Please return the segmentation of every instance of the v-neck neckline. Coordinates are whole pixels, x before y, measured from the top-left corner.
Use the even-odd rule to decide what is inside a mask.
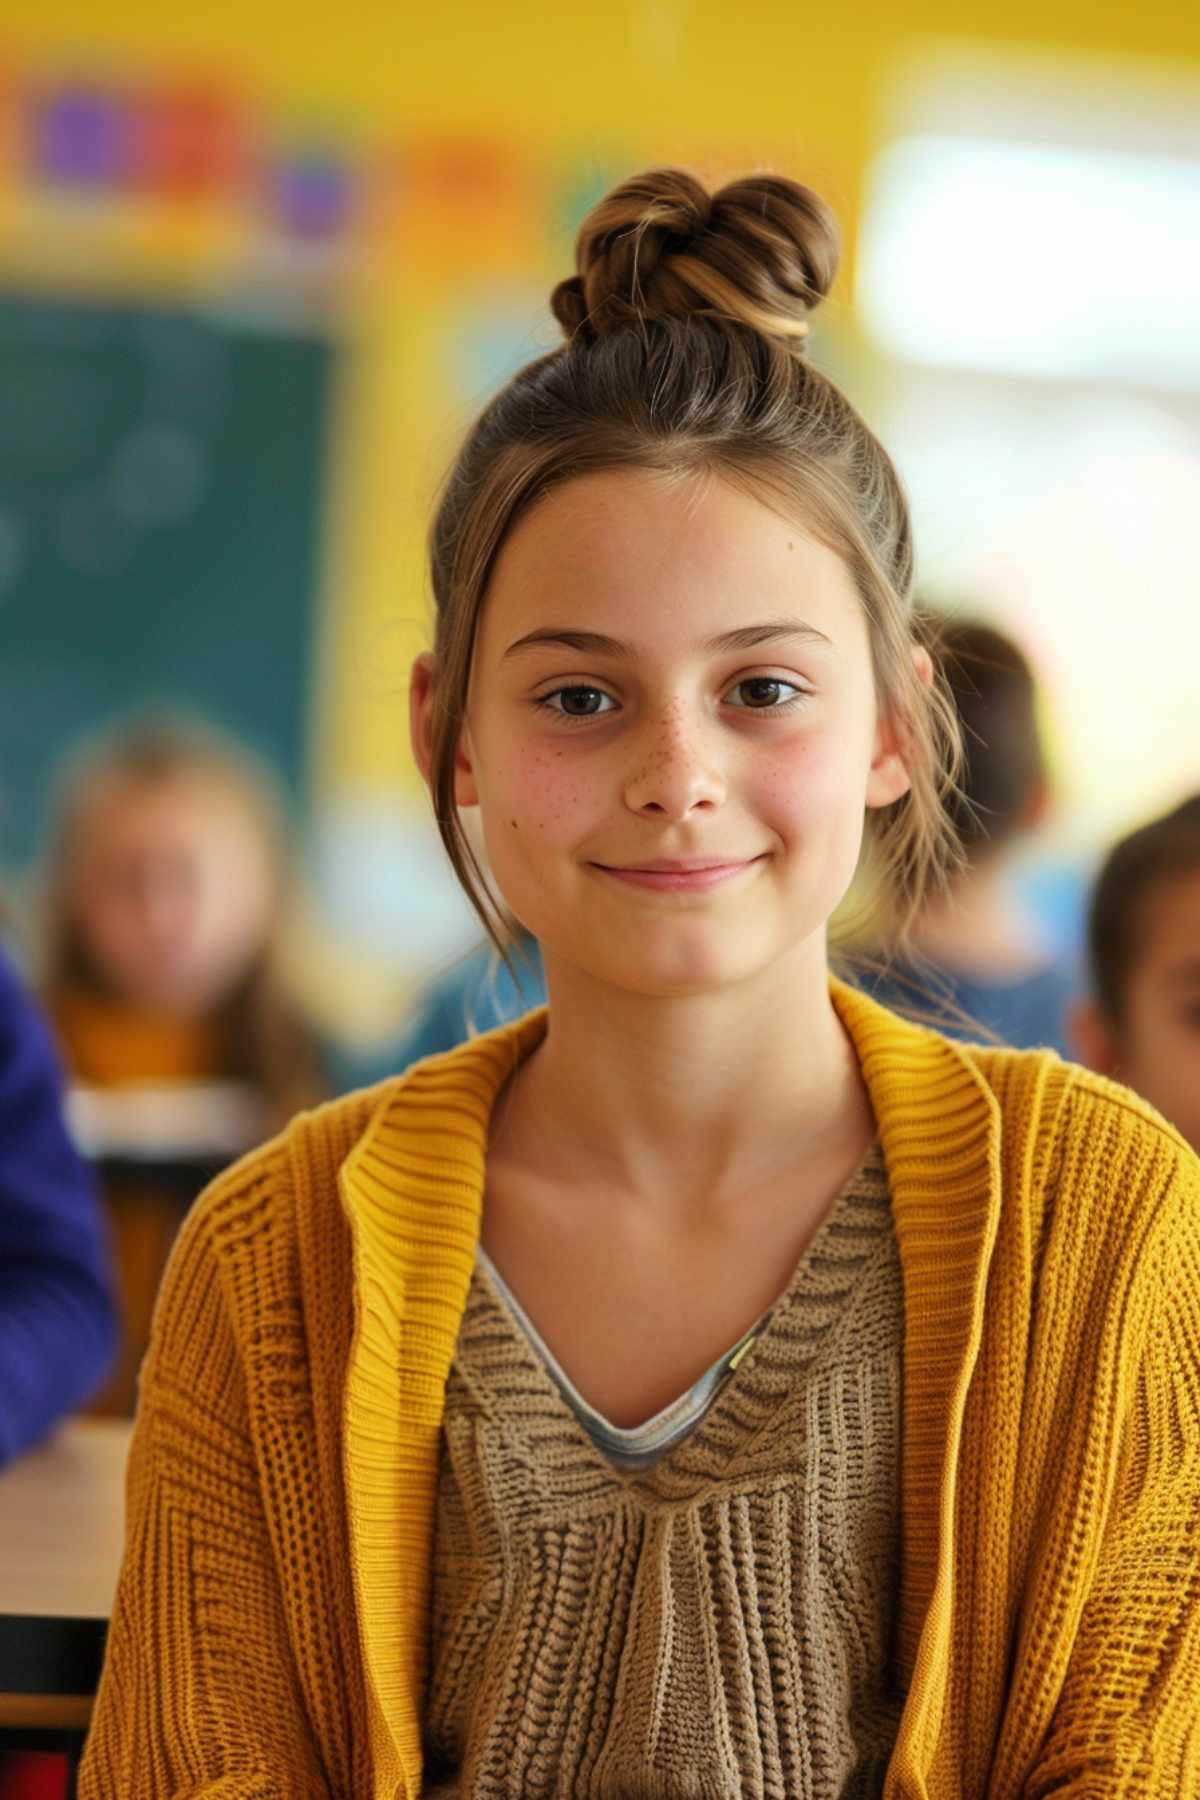
[[[566,1402],[588,1434],[616,1468],[626,1469],[650,1467],[688,1432],[710,1408],[727,1377],[763,1331],[775,1306],[767,1309],[730,1348],[717,1358],[678,1396],[636,1427],[618,1427],[581,1394],[481,1243],[477,1252],[477,1264],[484,1279],[495,1290],[494,1303],[508,1309],[518,1327],[541,1359]]]
[[[817,1273],[853,1202],[881,1198],[888,1205],[886,1164],[877,1138],[839,1192],[796,1262],[778,1298],[725,1355],[734,1356],[750,1337],[754,1342],[727,1373],[700,1416],[648,1466],[624,1467],[612,1460],[594,1439],[554,1374],[558,1364],[514,1293],[515,1308],[508,1303],[511,1292],[501,1272],[499,1284],[491,1276],[492,1263],[477,1260],[473,1277],[503,1321],[507,1335],[542,1403],[563,1430],[569,1430],[577,1453],[576,1466],[584,1462],[605,1488],[648,1498],[685,1500],[689,1493],[710,1486],[736,1457],[738,1447],[760,1432],[778,1404],[775,1396],[755,1394],[749,1372],[770,1349],[773,1337],[806,1289],[815,1292]],[[824,1349],[857,1284],[869,1271],[873,1257],[869,1253],[859,1264],[848,1287],[811,1346],[812,1360]],[[683,1404],[695,1385],[653,1417],[657,1419]],[[522,1420],[505,1415],[505,1430],[524,1434]],[[610,1431],[617,1429],[581,1395],[589,1411]],[[872,1234],[882,1242],[893,1233],[889,1212],[886,1227]]]
[[[421,1676],[432,1526],[445,1391],[473,1272],[485,1182],[488,1122],[498,1090],[548,1029],[545,1009],[415,1068],[385,1087],[369,1124],[336,1173],[351,1236],[355,1318],[342,1395],[342,1462],[355,1601],[358,1606],[376,1797],[419,1789]],[[830,997],[851,1036],[879,1129],[902,1273],[904,1304],[902,1459],[903,1556],[897,1640],[899,1667],[910,1688],[893,1764],[894,1778],[919,1785],[928,1773],[941,1728],[953,1620],[959,1463],[967,1398],[983,1339],[985,1299],[1003,1205],[1001,1109],[992,1081],[969,1052],[831,977]],[[1033,1079],[1035,1108],[1051,1075],[1047,1058]]]

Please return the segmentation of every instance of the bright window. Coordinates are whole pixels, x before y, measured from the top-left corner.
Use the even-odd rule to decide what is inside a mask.
[[[1056,145],[933,135],[907,137],[893,144],[877,159],[869,189],[859,276],[859,306],[870,331],[894,354],[922,362],[1039,377],[1114,380],[1172,388],[1200,389],[1200,161]]]

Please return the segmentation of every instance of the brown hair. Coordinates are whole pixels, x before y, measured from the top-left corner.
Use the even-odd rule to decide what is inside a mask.
[[[1165,881],[1200,871],[1200,795],[1194,795],[1171,811],[1117,842],[1103,863],[1092,894],[1087,929],[1088,958],[1095,1000],[1113,1025],[1122,1023],[1129,975],[1139,952],[1143,906],[1151,891]]]
[[[74,914],[71,890],[71,852],[89,808],[105,788],[118,784],[153,786],[196,775],[213,782],[236,799],[263,840],[273,871],[277,921],[282,917],[291,876],[284,808],[271,777],[250,754],[199,722],[173,715],[137,720],[86,746],[61,779],[46,861],[43,984],[49,992],[68,986],[98,989],[100,977],[90,963]],[[216,1022],[223,1060],[214,1075],[250,1083],[264,1093],[280,1120],[324,1097],[326,1090],[314,1031],[288,992],[280,971],[274,930],[237,985],[218,1007]]]
[[[952,826],[968,854],[1004,844],[1026,823],[1046,780],[1046,764],[1036,709],[1036,688],[1031,664],[1015,641],[1000,630],[979,621],[956,617],[943,620],[937,630],[936,655],[958,714],[962,738],[962,769],[960,787],[947,801]]]
[[[843,557],[856,583],[869,625],[877,691],[900,729],[912,785],[908,795],[868,819],[868,839],[897,917],[904,924],[956,855],[943,800],[952,785],[958,747],[953,710],[941,688],[924,686],[913,665],[912,538],[905,496],[890,458],[837,387],[803,359],[809,316],[832,285],[839,257],[836,223],[820,198],[796,182],[768,175],[746,177],[712,193],[688,172],[661,168],[616,187],[585,219],[577,240],[575,275],[556,286],[550,303],[568,341],[520,371],[482,412],[449,475],[433,524],[430,545],[437,671],[431,718],[432,798],[441,835],[453,866],[496,946],[504,952],[512,927],[463,833],[454,802],[454,757],[464,719],[478,623],[494,561],[515,521],[551,489],[584,474],[627,467],[676,478],[710,472],[803,519],[815,535]]]

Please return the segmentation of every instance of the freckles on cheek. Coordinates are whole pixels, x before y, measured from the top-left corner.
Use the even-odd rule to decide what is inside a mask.
[[[763,801],[773,809],[789,812],[805,809],[805,796],[810,795],[815,777],[819,779],[820,756],[814,756],[811,744],[803,743],[784,748],[763,762],[758,772],[756,788]]]
[[[563,747],[547,746],[527,751],[511,763],[506,772],[506,814],[510,830],[528,836],[555,839],[568,837],[587,806],[586,785],[572,769]]]
[[[785,747],[763,762],[757,776],[755,790],[764,812],[781,820],[805,821],[828,813],[832,809],[844,814],[858,772],[847,765],[845,755],[837,752],[836,747],[817,738],[809,737],[798,743]]]

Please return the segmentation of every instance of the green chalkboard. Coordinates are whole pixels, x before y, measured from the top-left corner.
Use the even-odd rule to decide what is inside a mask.
[[[302,798],[333,345],[321,334],[261,328],[217,312],[89,303],[0,294],[0,867],[20,866],[36,851],[53,770],[74,741],[133,710],[178,704],[238,735],[272,762],[295,799]]]

